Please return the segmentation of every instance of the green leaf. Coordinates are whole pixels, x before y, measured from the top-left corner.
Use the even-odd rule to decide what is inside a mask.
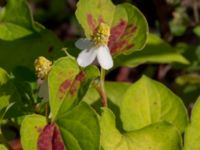
[[[87,104],[83,102],[81,102],[78,106],[74,107],[74,109],[66,113],[60,118],[57,121],[57,125],[58,123],[65,144],[67,148],[67,150],[99,150],[100,140],[100,129],[97,116],[90,106]]]
[[[194,33],[199,37],[200,37],[200,26],[196,26],[193,30]]]
[[[136,7],[132,5],[127,3],[118,5],[116,6],[110,1],[112,0],[79,0],[77,7],[76,16],[79,22],[83,28],[85,32],[85,34],[87,38],[91,38],[97,26],[102,22],[103,22],[109,25],[111,29],[111,33],[108,45],[113,55],[118,55],[122,53],[129,53],[133,51],[139,50],[143,48],[146,42],[148,31],[148,27],[147,22],[145,18],[142,14]]]
[[[11,103],[5,107],[4,108],[0,110],[0,127],[1,129],[1,125],[4,118],[7,113],[10,109],[11,108],[12,108],[15,103]]]
[[[93,78],[98,77],[99,73],[97,68],[92,66],[86,68],[82,71],[81,72],[75,60],[68,57],[64,57],[59,59],[55,62],[49,75],[48,81],[50,93],[50,104],[52,116],[53,121],[57,116],[61,116],[67,111],[81,100],[86,93],[87,90]]]
[[[107,108],[103,108],[102,113],[100,120],[101,134],[101,147],[105,150],[120,150],[120,149],[124,150],[128,150],[128,146],[126,142],[127,142],[125,137],[119,132],[115,126],[115,117],[113,113]]]
[[[90,105],[92,105],[99,102],[97,101],[100,101],[100,96],[95,87],[91,86],[88,90],[86,94],[83,98],[83,101]],[[99,109],[99,106],[98,107]]]
[[[185,58],[173,48],[172,47],[157,36],[149,33],[147,45],[146,46],[142,51],[134,52],[129,55],[121,55],[115,58],[114,57],[115,67],[120,66],[136,67],[137,66],[141,64],[148,63],[169,63],[176,62],[184,64],[188,64],[189,63],[187,59]]]
[[[29,108],[34,106],[31,105],[30,107],[30,102],[26,101],[23,101],[23,97],[19,91],[19,88],[17,88],[15,83],[14,83],[13,79],[11,79],[6,71],[0,68],[0,122],[1,124],[2,119],[12,118],[26,114],[29,112],[33,111],[33,108],[31,109]],[[27,91],[27,86],[26,89]]]
[[[77,99],[80,99],[78,101],[82,100],[83,98],[86,94],[90,86],[91,82],[95,79],[100,76],[100,74],[99,69],[95,66],[90,66],[84,69],[85,75],[86,76],[84,80],[82,82],[80,88],[78,92],[78,96]]]
[[[170,30],[174,37],[175,36],[181,36],[186,32],[187,28],[187,26],[186,25],[178,24],[172,21],[169,23]]]
[[[1,23],[0,21],[0,31],[1,31],[0,35],[0,39],[7,40],[12,40],[16,39],[32,34],[32,31],[29,30],[18,25],[16,25],[12,23]]]
[[[157,150],[181,150],[181,137],[177,131],[175,127],[174,127],[168,123],[164,122],[154,124],[139,130],[122,134],[119,132],[115,126],[115,117],[113,113],[107,108],[103,108],[103,111],[102,116],[100,120],[101,132],[101,145],[104,150]]]
[[[117,116],[117,120],[121,120],[119,118],[120,111],[119,108],[121,104],[124,94],[126,91],[130,86],[130,84],[129,83],[117,82],[112,82],[109,81],[105,82],[105,89],[108,99],[108,107],[112,109],[112,110],[115,114]],[[88,90],[83,100],[84,101],[93,107],[94,107],[97,112],[100,112],[100,109],[102,105],[100,96],[95,87],[91,86]],[[120,123],[117,125],[121,125]]]
[[[191,121],[187,128],[186,129],[184,139],[184,150],[199,150],[200,148],[199,140],[200,138],[200,122],[199,118],[200,114],[200,97],[199,97],[194,106],[192,112]]]
[[[180,68],[185,70],[187,72],[198,72],[200,69],[200,46],[189,45],[185,43],[178,43],[176,46],[176,48],[182,50],[183,52],[184,57],[190,61],[190,65],[186,66],[181,65],[177,66],[174,66],[177,67],[179,70]]]
[[[44,116],[33,114],[34,115],[29,115],[25,117],[22,123],[20,131],[21,136],[21,140],[22,146],[24,150],[38,150],[37,146],[38,146],[37,144],[39,136],[46,124],[47,124],[46,119]]]
[[[3,9],[0,15],[0,28],[1,32],[0,35],[0,39],[7,40],[12,40],[20,38],[31,34],[37,30],[38,26],[34,26],[35,23],[34,23],[30,9],[26,1],[27,0],[9,0],[7,4]]]
[[[8,150],[4,145],[0,144],[0,150]]]
[[[107,82],[109,81],[105,82],[105,89],[108,99],[108,106],[113,112],[116,116],[117,127],[122,131],[123,131],[122,124],[120,117],[120,110],[119,108],[123,99],[123,97],[126,91],[130,86],[132,84],[120,82]],[[99,94],[95,88],[91,86],[87,93],[83,99],[83,101],[84,101],[89,104],[100,114],[101,110],[100,110],[102,105],[101,102],[101,100]]]
[[[18,25],[23,26],[27,28],[32,29],[33,27],[33,21],[29,6],[28,5],[26,1],[27,0],[9,0],[9,1],[3,9],[1,13],[1,18],[0,16],[1,21],[8,22],[16,23]],[[12,16],[15,15],[15,17]]]
[[[39,56],[43,56],[49,59],[53,60],[65,54],[63,53],[65,52],[61,52],[62,44],[55,35],[51,32],[47,30],[44,30],[39,33],[36,33],[26,37],[27,38],[23,38],[12,41],[4,41],[0,40],[0,50],[1,48],[0,55],[0,67],[2,67],[8,71],[10,71],[17,66],[23,66],[31,68],[33,71],[33,64],[35,59]],[[13,61],[7,61],[9,60],[8,59]]]
[[[49,89],[50,97],[49,95],[50,101],[50,106],[53,120],[55,119],[60,109],[61,105],[65,105],[65,110],[68,110],[74,102],[74,100],[76,96],[77,95],[72,92],[71,88],[76,81],[76,77],[79,73],[80,71],[78,65],[77,65],[75,60],[71,59],[68,57],[62,57],[55,62],[52,68],[48,78]],[[63,104],[64,102],[65,100],[65,104]]]
[[[19,101],[20,97],[16,90],[16,87],[15,87],[10,79],[10,78],[6,71],[0,68],[0,113],[2,113],[1,111],[6,107],[12,102],[16,102]]]
[[[179,129],[181,133],[182,133],[187,125],[188,121],[188,118],[187,111],[181,99],[177,96],[171,91],[163,85],[160,83],[149,78],[145,76],[143,76],[143,77],[130,87],[125,94],[124,98],[122,101],[120,108],[121,113],[121,117],[123,124],[123,126],[126,131],[130,131],[140,129],[146,126],[157,122],[164,121],[171,123]]]
[[[197,74],[184,74],[186,75],[182,75],[176,78],[176,83],[180,85],[191,84],[200,84],[200,76]]]
[[[131,137],[131,143],[133,143],[134,142],[136,146],[133,147],[133,149],[140,149],[136,147],[142,147],[140,148],[143,150],[152,150],[150,149],[157,150],[182,150],[182,138],[177,129],[169,123],[167,122],[163,122],[159,123],[153,124],[147,127],[132,133],[130,133],[129,137]],[[144,143],[145,141],[145,145]],[[139,144],[139,146],[137,145]],[[140,145],[139,143],[140,142]]]
[[[8,82],[9,78],[9,75],[8,74],[4,69],[0,68],[0,86],[1,86],[7,82]]]
[[[181,75],[176,78],[175,83],[177,84],[174,84],[174,89],[176,89],[176,93],[182,98],[186,106],[187,106],[195,102],[197,97],[199,96],[200,86],[200,77],[199,75],[194,73],[192,73],[188,74],[190,73],[182,75]]]

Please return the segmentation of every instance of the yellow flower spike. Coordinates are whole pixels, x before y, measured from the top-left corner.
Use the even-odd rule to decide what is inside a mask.
[[[107,24],[103,23],[100,23],[99,26],[98,25],[92,37],[92,40],[97,47],[100,46],[109,44],[108,43],[108,42],[110,34],[110,28]]]
[[[41,56],[37,58],[34,62],[35,70],[36,70],[36,74],[38,78],[43,79],[47,78],[48,74],[51,69],[52,62],[45,58],[46,57]]]

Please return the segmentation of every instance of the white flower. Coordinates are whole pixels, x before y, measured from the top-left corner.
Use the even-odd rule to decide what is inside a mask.
[[[79,55],[77,59],[78,64],[82,67],[85,67],[89,65],[97,58],[97,59],[99,63],[102,68],[107,70],[113,67],[113,62],[112,57],[110,53],[110,51],[107,45],[110,33],[108,26],[102,23],[97,27],[96,31],[92,37],[92,40],[80,38],[75,44],[76,47],[82,50],[83,50]]]

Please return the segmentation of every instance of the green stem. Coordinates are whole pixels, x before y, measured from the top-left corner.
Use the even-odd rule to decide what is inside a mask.
[[[69,58],[70,56],[70,58],[75,60],[75,59],[72,55],[71,56],[67,50],[67,48],[62,48],[62,49]]]
[[[104,83],[105,79],[105,71],[102,67],[101,69],[100,82],[100,88],[101,102],[103,107],[106,107],[107,105],[107,96],[106,95]]]

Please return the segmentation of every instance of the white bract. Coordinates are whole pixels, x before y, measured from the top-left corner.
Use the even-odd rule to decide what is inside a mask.
[[[107,70],[113,67],[113,62],[112,57],[110,53],[110,51],[107,45],[110,34],[110,30],[108,26],[106,24],[102,23],[97,27],[97,28],[94,33],[91,39],[92,40],[80,38],[75,44],[76,47],[82,50],[83,50],[79,55],[77,59],[78,64],[82,67],[85,67],[89,65],[97,58],[97,59],[99,63],[102,68]]]
[[[38,96],[44,100],[44,101],[48,101],[49,99],[49,95],[48,80],[46,79],[44,80],[38,79],[38,83],[37,81],[39,89],[38,92]]]

